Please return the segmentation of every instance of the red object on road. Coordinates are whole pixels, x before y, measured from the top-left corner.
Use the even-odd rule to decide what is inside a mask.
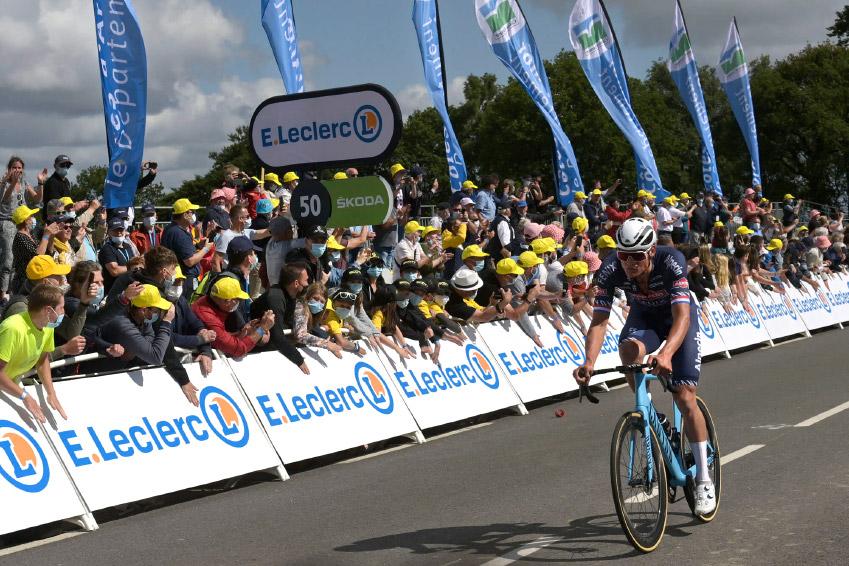
[[[565,413],[564,409],[560,408],[557,408],[555,412],[556,417],[558,417],[559,418],[564,416],[565,414]]]

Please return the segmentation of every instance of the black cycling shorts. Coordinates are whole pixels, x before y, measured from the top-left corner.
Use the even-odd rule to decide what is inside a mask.
[[[656,310],[632,306],[619,338],[620,344],[627,339],[637,340],[644,344],[646,353],[649,354],[656,351],[667,337],[672,325],[672,318],[671,309]],[[691,301],[690,306],[690,323],[684,340],[672,358],[672,365],[673,373],[669,381],[670,388],[677,389],[677,385],[682,384],[697,387],[699,381],[701,361],[700,337],[698,321],[699,314],[697,305]]]

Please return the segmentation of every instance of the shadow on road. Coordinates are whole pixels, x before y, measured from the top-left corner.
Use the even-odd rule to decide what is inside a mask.
[[[520,557],[525,562],[560,563],[594,560],[598,561],[615,560],[640,554],[630,544],[625,537],[615,514],[605,514],[576,519],[563,526],[551,526],[540,523],[496,523],[478,526],[460,526],[426,529],[366,539],[335,548],[338,552],[377,552],[383,550],[407,549],[414,554],[455,553],[492,557],[501,556],[542,538],[555,541],[545,546],[545,551],[533,555]],[[667,527],[666,536],[685,537],[692,533],[681,528],[696,524],[688,513],[670,513],[670,523]]]

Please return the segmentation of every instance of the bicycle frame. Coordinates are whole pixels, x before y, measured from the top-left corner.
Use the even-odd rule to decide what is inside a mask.
[[[692,466],[686,470],[683,469],[683,462],[679,459],[679,455],[674,451],[668,438],[657,416],[657,412],[648,396],[647,381],[658,380],[657,376],[640,372],[634,372],[634,379],[636,398],[636,410],[642,415],[645,426],[644,436],[646,443],[646,451],[648,467],[648,482],[653,481],[654,457],[651,444],[651,433],[649,429],[654,430],[668,474],[668,482],[674,486],[685,486],[688,477],[696,478],[696,465]],[[680,433],[681,429],[682,416],[677,406],[673,402],[673,424]],[[630,448],[630,469],[633,469],[633,444]]]

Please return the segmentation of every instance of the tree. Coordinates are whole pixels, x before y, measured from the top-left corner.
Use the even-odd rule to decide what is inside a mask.
[[[71,188],[71,196],[75,201],[96,199],[102,201],[107,171],[107,165],[93,165],[82,170],[78,175],[76,181]],[[136,193],[134,202],[139,205],[149,202],[155,204],[166,204],[173,199],[173,195],[166,195],[165,186],[160,182],[154,182],[138,191]]]
[[[849,5],[846,5],[841,11],[837,12],[835,22],[832,26],[828,28],[828,36],[836,39],[839,46],[849,46]]]

